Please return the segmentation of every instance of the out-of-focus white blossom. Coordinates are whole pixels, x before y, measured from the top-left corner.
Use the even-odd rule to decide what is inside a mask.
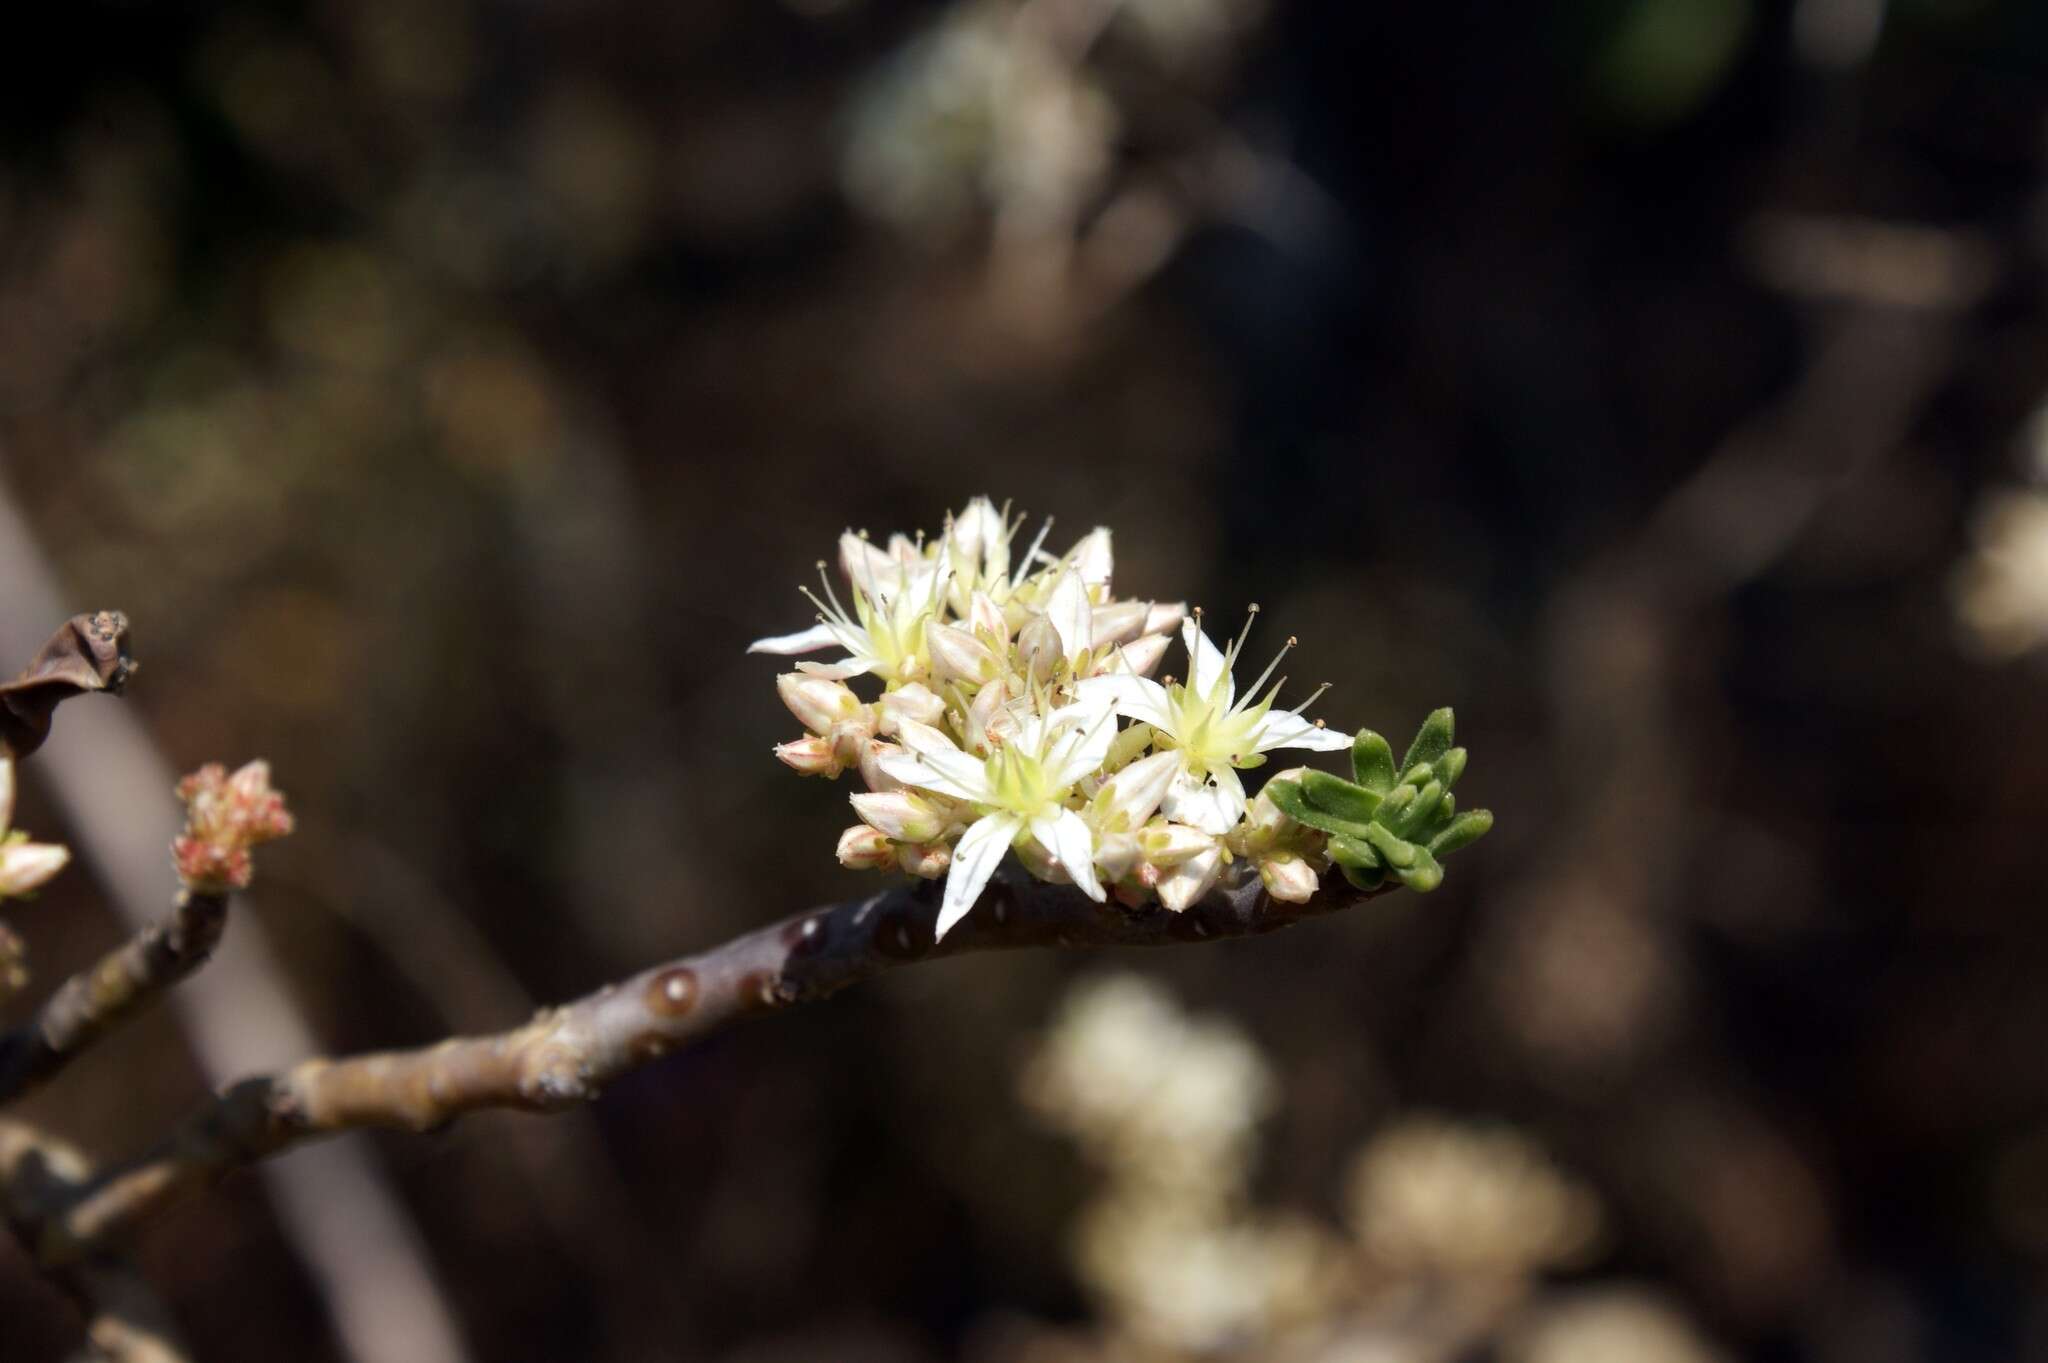
[[[1223,1020],[1189,1017],[1161,985],[1136,974],[1117,974],[1090,980],[1070,993],[1024,1075],[1025,1099],[1047,1122],[1072,1135],[1100,1161],[1184,1188],[1240,1179],[1258,1123],[1275,1099],[1274,1080],[1260,1051],[1237,1027]]]
[[[2014,657],[2048,643],[2048,493],[2016,489],[1992,495],[1981,509],[1974,527],[1974,549],[1956,572],[1953,599],[1958,618],[1976,644],[1995,657]]]
[[[1683,1314],[1656,1294],[1644,1289],[1621,1287],[1586,1291],[1537,1310],[1510,1337],[1502,1351],[1503,1363],[1725,1363],[1726,1355],[1706,1341]]]
[[[1360,1242],[1383,1264],[1402,1271],[1445,1271],[1513,1276],[1573,1261],[1592,1245],[1600,1228],[1599,1205],[1589,1190],[1560,1172],[1538,1146],[1514,1130],[1463,1125],[1435,1118],[1409,1118],[1375,1137],[1357,1156],[1349,1180],[1351,1218]]]

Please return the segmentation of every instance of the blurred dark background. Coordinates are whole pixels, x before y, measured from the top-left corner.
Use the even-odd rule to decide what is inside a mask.
[[[1265,608],[1263,636],[1301,635],[1296,679],[1335,683],[1320,712],[1404,738],[1433,705],[1453,704],[1474,760],[1460,793],[1499,817],[1440,890],[1247,943],[1104,960],[1036,955],[942,963],[714,1039],[630,1078],[589,1111],[546,1120],[496,1114],[367,1147],[414,1252],[315,1252],[272,1186],[243,1175],[148,1231],[141,1253],[206,1359],[777,1360],[1343,1359],[1984,1360],[2048,1357],[2048,708],[2040,704],[2048,598],[2048,8],[2011,0],[1583,0],[1557,5],[1252,4],[1252,0],[775,0],[98,3],[43,6],[0,46],[0,487],[70,610],[125,609],[146,667],[128,700],[67,708],[47,762],[127,712],[175,770],[266,755],[301,819],[241,910],[321,1049],[407,1045],[478,1028],[869,883],[832,861],[848,786],[801,780],[768,753],[796,731],[747,641],[809,620],[794,587],[846,526],[913,531],[980,492],[1059,519],[1053,543],[1113,525],[1122,593]],[[1248,1197],[1337,1237],[1352,1152],[1418,1110],[1521,1132],[1598,1197],[1605,1231],[1568,1265],[1538,1265],[1460,1332],[1413,1326],[1460,1295],[1453,1271],[1360,1270],[1276,1327],[1196,1345],[1124,1319],[1072,1247],[1101,1173],[1019,1102],[1017,1075],[1073,979],[1133,969],[1250,1038],[1275,1081]],[[167,1014],[82,1065],[29,1110],[103,1157],[134,1148],[216,1080]],[[107,881],[88,864],[15,915],[47,984],[119,935]],[[0,1255],[0,1358],[62,1358],[77,1325],[11,1249]],[[1664,1344],[1543,1343],[1530,1313],[1626,1289],[1666,1314]],[[17,823],[94,852],[36,760]],[[107,800],[169,821],[170,792],[124,789]],[[344,1317],[363,1303],[390,1328],[378,1356]]]

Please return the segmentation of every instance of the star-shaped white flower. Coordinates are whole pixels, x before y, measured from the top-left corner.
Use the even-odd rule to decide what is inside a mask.
[[[1106,898],[1093,869],[1093,837],[1087,824],[1067,803],[1077,782],[1101,768],[1114,737],[1114,720],[1101,705],[1073,704],[1047,714],[1019,710],[1013,732],[985,759],[964,752],[941,731],[910,720],[899,725],[899,737],[909,754],[882,758],[882,770],[907,785],[969,802],[977,816],[954,845],[936,932],[941,937],[971,909],[1009,848],[1029,835],[1083,892],[1099,902]]]
[[[799,671],[835,681],[873,673],[892,686],[919,680],[929,672],[925,624],[936,616],[946,592],[951,567],[945,559],[905,558],[886,554],[848,535],[860,549],[842,556],[852,583],[853,610],[842,605],[820,565],[824,597],[805,591],[819,611],[819,624],[797,633],[760,639],[749,645],[748,651],[793,656],[838,644],[848,656],[834,663],[799,662]]]
[[[1330,752],[1350,746],[1351,738],[1302,717],[1300,712],[1315,696],[1289,711],[1272,709],[1283,679],[1261,698],[1258,694],[1287,650],[1280,653],[1240,699],[1231,673],[1246,636],[1242,633],[1225,654],[1201,630],[1198,616],[1183,621],[1181,634],[1190,659],[1187,681],[1169,686],[1138,675],[1114,674],[1083,679],[1076,688],[1081,703],[1108,704],[1117,714],[1152,726],[1157,746],[1179,752],[1181,767],[1161,806],[1168,818],[1218,835],[1230,831],[1245,811],[1245,793],[1236,770],[1261,765],[1263,753],[1286,747]]]

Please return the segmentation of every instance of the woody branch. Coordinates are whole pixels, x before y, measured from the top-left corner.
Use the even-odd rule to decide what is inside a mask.
[[[824,997],[901,965],[971,952],[1036,947],[1153,946],[1248,936],[1349,907],[1373,896],[1335,877],[1305,905],[1273,900],[1254,876],[1221,885],[1186,910],[1103,908],[1072,887],[1049,884],[1012,869],[998,875],[964,923],[938,941],[939,888],[928,882],[797,915],[703,953],[654,967],[497,1035],[451,1039],[423,1049],[305,1061],[281,1075],[248,1079],[219,1094],[152,1149],[79,1188],[44,1219],[33,1249],[44,1267],[58,1270],[102,1249],[188,1192],[304,1141],[366,1126],[428,1131],[478,1108],[504,1108],[546,1112],[595,1098],[610,1081],[732,1021]]]

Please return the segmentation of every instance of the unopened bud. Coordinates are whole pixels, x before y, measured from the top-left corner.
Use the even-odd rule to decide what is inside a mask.
[[[1142,632],[1147,635],[1168,633],[1177,628],[1186,616],[1187,607],[1185,602],[1159,603],[1150,605]]]
[[[1017,647],[1029,675],[1033,680],[1042,682],[1051,679],[1064,659],[1064,653],[1056,627],[1045,615],[1038,615],[1031,618],[1017,634]]]
[[[878,829],[865,824],[857,824],[844,830],[839,839],[836,854],[840,863],[850,869],[880,869],[895,863],[897,849],[885,833]]]
[[[887,791],[903,789],[903,783],[883,770],[882,759],[890,757],[908,757],[907,751],[899,745],[871,739],[863,748],[859,758],[858,768],[863,780],[872,791]]]
[[[879,702],[879,730],[886,735],[896,735],[902,720],[909,719],[925,725],[937,725],[945,712],[945,702],[921,683],[911,683],[884,694]]]
[[[941,682],[959,680],[978,685],[991,680],[997,673],[997,661],[992,651],[972,634],[955,626],[928,621],[925,627],[926,642],[931,656],[933,676]]]
[[[1220,874],[1222,863],[1222,850],[1213,844],[1208,850],[1181,863],[1161,878],[1156,888],[1162,905],[1174,912],[1182,912],[1208,892],[1215,884]]]
[[[1098,835],[1095,862],[1105,878],[1112,882],[1121,881],[1131,874],[1140,862],[1142,854],[1136,835],[1125,832],[1114,832]]]
[[[778,693],[791,712],[808,731],[814,734],[828,734],[834,725],[852,718],[862,707],[859,697],[843,682],[796,672],[780,675],[776,682]]]
[[[841,768],[857,765],[867,743],[874,738],[878,723],[877,706],[861,705],[851,717],[835,724],[826,736],[830,741],[835,759]]]
[[[857,793],[849,797],[856,811],[865,822],[899,841],[923,844],[938,839],[948,822],[925,798],[909,790],[895,790],[884,792]]]
[[[1010,739],[1017,727],[1015,718],[1007,708],[1008,689],[1005,683],[999,680],[983,686],[969,705],[965,730],[966,749],[985,758],[996,747]]]
[[[1125,672],[1139,676],[1150,676],[1168,651],[1169,639],[1166,634],[1146,634],[1122,646],[1110,654],[1104,670],[1114,672]]]
[[[1123,644],[1133,641],[1142,633],[1149,610],[1148,603],[1140,601],[1122,601],[1094,607],[1092,613],[1092,630],[1093,642],[1096,646]]]
[[[1006,648],[1009,641],[1009,628],[1001,608],[984,592],[975,592],[971,598],[968,623],[972,633],[979,639],[995,648]]]
[[[811,776],[837,777],[843,768],[835,754],[831,739],[810,734],[802,739],[777,745],[774,750],[775,755],[787,765],[801,774]]]
[[[950,865],[952,853],[950,846],[942,842],[923,845],[904,844],[897,847],[898,864],[906,873],[925,879],[937,879],[945,875]]]
[[[1137,836],[1147,861],[1163,867],[1175,866],[1205,852],[1216,850],[1218,840],[1215,835],[1189,825],[1169,822],[1156,822],[1146,826]]]
[[[1258,864],[1260,878],[1267,892],[1273,899],[1293,903],[1307,903],[1320,884],[1316,872],[1305,859],[1292,853],[1280,852],[1261,859]]]

